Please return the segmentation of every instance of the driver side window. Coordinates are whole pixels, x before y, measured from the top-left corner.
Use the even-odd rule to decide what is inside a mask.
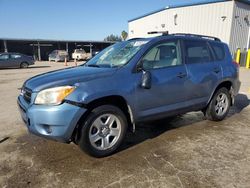
[[[180,65],[182,64],[181,59],[181,57],[178,42],[169,41],[164,43],[158,44],[154,47],[143,57],[142,61],[143,63],[143,67],[145,70],[162,68],[167,67],[175,66]]]

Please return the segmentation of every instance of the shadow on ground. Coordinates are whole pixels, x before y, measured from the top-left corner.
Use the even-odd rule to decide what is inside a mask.
[[[41,68],[48,68],[52,66],[47,66],[43,65],[45,66],[32,66],[28,67],[28,69],[32,69]]]
[[[18,69],[25,70],[30,69],[43,68],[49,68],[52,66],[43,65],[45,66],[40,66],[32,65],[34,66],[30,66],[27,68],[15,68],[17,67],[13,68],[15,67],[4,68],[0,68],[0,70],[13,70]]]
[[[167,131],[186,126],[206,120],[202,112],[193,112],[181,115],[180,115],[173,117],[167,118],[160,120],[147,123],[140,124],[136,126],[136,130],[135,133],[128,133],[126,139],[124,143],[120,148],[119,151],[121,151],[145,141],[145,140],[152,139],[159,136]],[[235,99],[235,104],[231,107],[227,118],[239,113],[250,104],[250,101],[246,95],[242,94],[238,94]]]
[[[124,185],[128,183],[132,185],[140,181],[144,182],[148,179],[157,179],[156,183],[162,180],[160,176],[164,177],[162,183],[166,183],[173,176],[175,180],[176,187],[180,187],[180,178],[187,186],[199,184],[195,187],[202,187],[204,181],[198,182],[199,177],[207,176],[206,171],[201,171],[204,167],[204,162],[203,158],[207,159],[206,168],[212,168],[213,174],[219,163],[214,163],[214,156],[219,153],[216,159],[221,160],[221,156],[223,153],[223,160],[231,154],[231,144],[240,138],[232,136],[232,131],[229,127],[229,137],[225,130],[225,126],[221,128],[218,123],[211,123],[205,119],[201,112],[193,112],[175,117],[138,125],[135,134],[129,133],[124,143],[118,153],[108,157],[100,159],[93,158],[80,151],[78,147],[72,144],[69,145],[46,140],[26,133],[16,138],[6,138],[0,143],[1,155],[6,157],[0,158],[0,175],[5,177],[4,181],[0,182],[0,187],[8,186],[6,187],[44,187],[41,185],[50,185],[55,187],[59,185],[66,185],[71,188],[74,185],[81,185],[81,187],[100,187],[100,185],[114,185],[114,187],[119,187],[119,183],[123,181]],[[233,116],[242,111],[245,107],[249,105],[250,100],[244,95],[237,95],[235,106],[231,108],[229,116]],[[182,169],[190,168],[196,170],[196,176],[188,176],[191,174],[184,174],[180,177],[174,176],[181,171],[174,167],[176,166]],[[209,187],[213,187],[213,179],[207,180]],[[165,137],[159,136],[168,131],[172,132]],[[198,160],[199,166],[194,166],[193,161]],[[226,154],[221,151],[225,147],[228,148]],[[150,187],[145,184],[138,187]],[[234,164],[235,160],[234,157],[230,163]],[[239,151],[235,149],[232,152],[234,154]],[[212,157],[207,154],[214,152]],[[191,125],[199,122],[203,122],[193,126]],[[217,132],[219,137],[214,137]],[[132,147],[141,143],[138,147]],[[152,139],[149,143],[145,141]],[[165,184],[161,187],[168,187]],[[206,142],[210,142],[207,147]],[[184,128],[184,132],[183,130],[177,128]],[[239,142],[238,146],[242,146]],[[154,149],[154,154],[151,153]],[[176,164],[173,167],[172,163]],[[201,172],[206,174],[199,174]],[[73,182],[75,184],[68,184]],[[173,148],[170,147],[174,144]]]

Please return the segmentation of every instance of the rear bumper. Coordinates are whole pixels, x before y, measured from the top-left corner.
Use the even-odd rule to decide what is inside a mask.
[[[239,92],[241,84],[242,83],[238,80],[236,80],[233,85],[233,95],[236,96]]]
[[[76,59],[80,60],[85,58],[83,55],[79,54],[73,54],[72,57],[72,59]]]
[[[86,111],[86,109],[66,103],[56,106],[32,105],[28,104],[20,94],[17,101],[20,113],[23,120],[28,129],[31,133],[41,137],[66,143],[70,142],[71,137],[76,126],[80,118]]]

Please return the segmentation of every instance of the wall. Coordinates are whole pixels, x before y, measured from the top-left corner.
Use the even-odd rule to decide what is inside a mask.
[[[245,48],[249,48],[248,44],[249,44],[250,16],[250,5],[244,4],[236,1],[234,4],[234,12],[232,22],[232,28],[231,32],[230,45],[232,51],[236,51],[237,48],[241,48],[242,51]]]
[[[154,14],[144,17],[140,19],[129,22],[129,38],[140,37],[150,37],[147,33],[149,31],[159,31],[166,30],[172,33],[192,33],[197,34],[208,35],[218,37],[224,42],[229,43],[230,41],[230,35],[233,13],[234,1],[229,1],[227,2],[221,2],[206,4],[174,8],[170,8]]]

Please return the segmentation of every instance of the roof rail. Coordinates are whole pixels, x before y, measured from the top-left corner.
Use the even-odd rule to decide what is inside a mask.
[[[168,35],[170,33],[167,31],[150,31],[152,32],[148,32],[148,34],[157,34]]]
[[[184,33],[174,33],[170,35],[181,36],[187,36],[194,37],[198,37],[206,39],[211,39],[217,41],[221,41],[219,38],[211,36],[201,35],[196,34]]]
[[[135,38],[127,39],[127,41],[138,40],[143,39],[145,38],[143,38],[137,37],[139,38]]]

